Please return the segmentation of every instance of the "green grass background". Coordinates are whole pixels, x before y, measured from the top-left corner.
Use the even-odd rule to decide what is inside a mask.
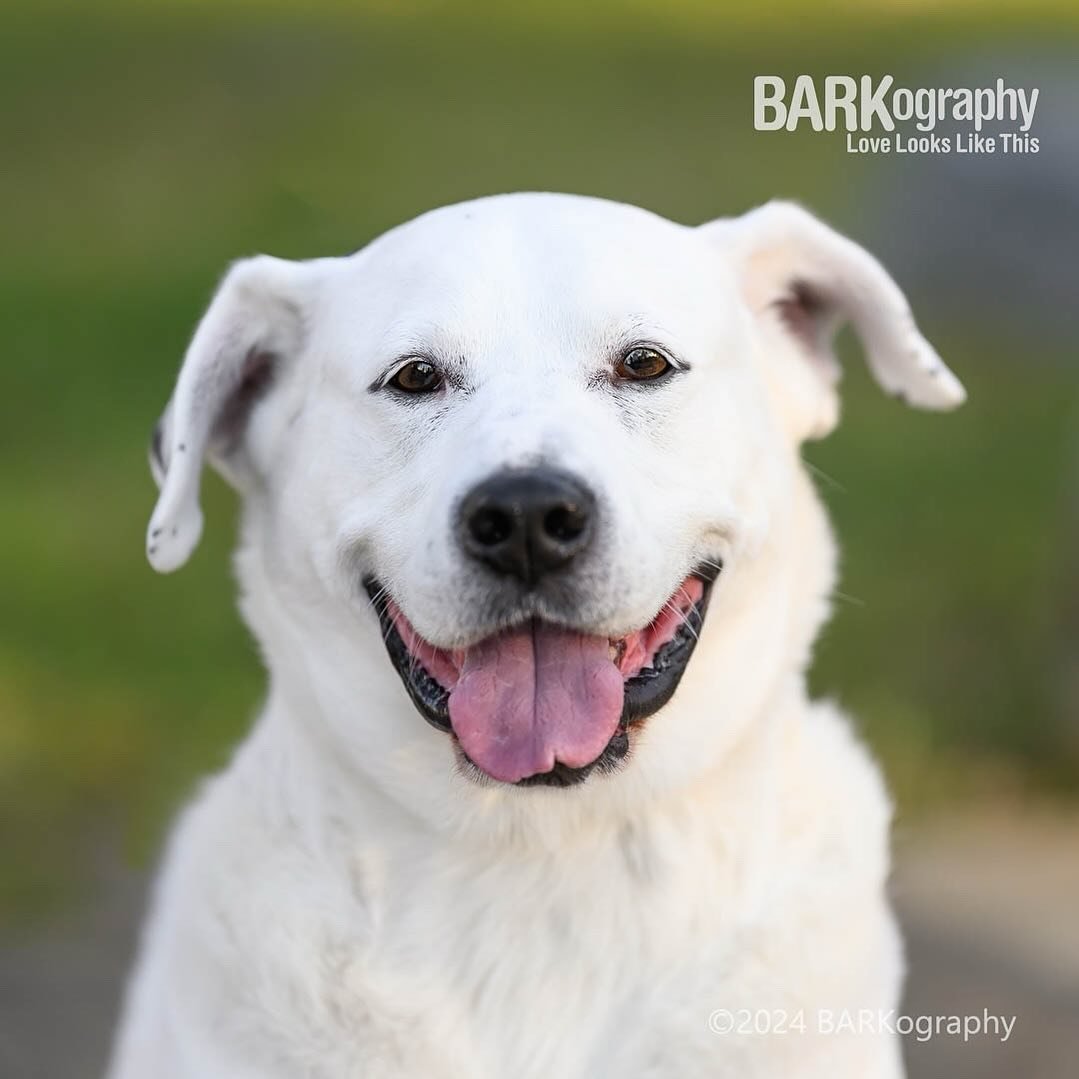
[[[865,225],[862,195],[900,159],[848,158],[837,136],[754,134],[750,98],[753,74],[893,73],[899,81],[985,46],[1016,51],[1076,40],[1076,6],[1008,4],[816,8],[796,4],[739,8],[697,0],[579,5],[195,1],[0,4],[0,342],[0,921],[43,910],[77,886],[99,836],[119,830],[133,852],[152,852],[170,812],[202,773],[221,764],[258,705],[263,681],[255,652],[235,614],[228,561],[235,504],[217,479],[207,483],[208,535],[193,562],[179,577],[156,578],[142,558],[144,525],[155,498],[144,449],[192,327],[227,261],[258,250],[296,258],[350,251],[384,229],[436,204],[507,189],[566,189],[636,202],[687,222],[742,210],[776,194],[798,198],[857,235]],[[969,387],[971,403],[954,417],[915,415],[874,391],[850,343],[844,427],[808,452],[844,543],[843,599],[821,646],[814,684],[856,711],[908,813],[951,800],[1074,787],[1079,750],[1076,697],[1066,676],[1077,647],[1073,510],[1079,479],[1075,356],[1030,357],[960,321],[923,326]]]

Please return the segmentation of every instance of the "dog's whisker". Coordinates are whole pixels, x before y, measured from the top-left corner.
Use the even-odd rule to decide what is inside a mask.
[[[388,609],[391,598],[387,586],[381,586],[368,598],[375,610],[381,615],[385,613]]]
[[[802,458],[804,464],[812,473],[820,478],[824,481],[831,487],[841,493],[846,493],[847,489],[844,485],[822,469],[805,458]]]
[[[695,640],[699,640],[699,635],[697,630],[689,619],[688,615],[677,606],[672,598],[665,603],[663,610],[669,609],[680,618],[682,623],[688,630]],[[684,592],[684,588],[679,588],[679,592]],[[688,593],[685,599],[689,599]]]
[[[835,588],[831,593],[832,598],[849,604],[855,606],[862,607],[866,607],[866,601],[858,597],[846,593]]]

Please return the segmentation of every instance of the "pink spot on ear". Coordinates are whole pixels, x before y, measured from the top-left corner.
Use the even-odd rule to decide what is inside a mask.
[[[824,299],[805,282],[796,281],[791,283],[787,293],[775,301],[774,305],[784,323],[792,334],[802,342],[805,347],[811,351],[817,351],[819,347],[820,320],[825,306]]]

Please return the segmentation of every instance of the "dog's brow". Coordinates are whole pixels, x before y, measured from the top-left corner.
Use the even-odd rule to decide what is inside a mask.
[[[683,357],[682,350],[678,343],[678,335],[665,326],[656,319],[637,314],[614,321],[608,326],[603,336],[604,351],[612,354],[620,352],[632,347],[642,346],[658,348],[669,356],[676,367],[682,370],[689,370],[691,366]]]

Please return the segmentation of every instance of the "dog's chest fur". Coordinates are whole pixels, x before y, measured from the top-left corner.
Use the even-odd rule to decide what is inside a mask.
[[[739,920],[731,901],[743,889],[729,878],[737,869],[708,856],[703,828],[695,855],[682,826],[678,843],[663,834],[674,821],[626,827],[596,844],[596,834],[582,834],[558,851],[538,852],[522,845],[462,851],[458,845],[438,850],[404,834],[393,845],[356,843],[353,836],[338,835],[321,853],[298,843],[274,841],[269,866],[237,868],[217,909],[217,932],[242,954],[226,958],[216,990],[225,992],[214,1011],[246,1016],[234,1036],[247,1044],[239,1056],[264,1055],[286,1074],[351,1075],[362,1064],[418,1075],[592,1075],[626,1037],[625,1025],[648,1023],[650,997],[678,968],[695,968]],[[287,889],[292,901],[266,909],[246,882],[257,878],[259,894],[279,896]],[[703,1025],[709,1010],[702,1000],[695,1005]],[[203,924],[192,935],[192,947],[207,934]]]
[[[326,818],[316,830],[281,810],[266,783],[267,762],[240,758],[232,772],[213,784],[182,827],[164,888],[168,946],[148,964],[183,988],[183,1027],[208,1032],[215,1057],[263,1076],[507,1076],[684,1075],[716,1073],[717,1060],[741,1075],[767,1074],[795,1046],[727,1035],[721,1048],[707,1021],[715,1008],[782,1009],[866,999],[864,978],[836,968],[834,952],[862,935],[869,952],[880,951],[880,998],[885,1003],[898,973],[875,869],[859,880],[845,849],[850,842],[866,849],[865,827],[878,830],[884,819],[874,778],[844,797],[868,794],[863,821],[830,833],[826,816],[798,817],[794,791],[784,789],[782,770],[747,768],[752,784],[738,782],[733,772],[713,778],[720,786],[610,827],[586,820],[548,845],[516,837],[446,843],[405,822],[366,831],[353,820]],[[867,923],[835,925],[827,906],[839,894],[872,896],[850,907],[871,912]],[[831,732],[848,774],[857,752],[844,732]]]

